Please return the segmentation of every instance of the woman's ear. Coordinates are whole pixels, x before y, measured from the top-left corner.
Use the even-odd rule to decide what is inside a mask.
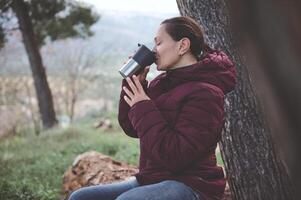
[[[187,38],[186,37],[182,38],[179,42],[180,42],[179,51],[179,55],[182,55],[180,56],[184,55],[188,50],[189,52],[190,46],[190,40]]]

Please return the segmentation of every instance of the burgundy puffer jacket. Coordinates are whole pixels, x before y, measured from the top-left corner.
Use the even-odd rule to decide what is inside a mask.
[[[205,200],[220,200],[224,192],[226,182],[222,168],[217,166],[215,152],[217,142],[220,140],[222,128],[224,124],[224,94],[233,90],[236,83],[236,71],[234,65],[228,57],[221,51],[213,51],[195,64],[184,67],[171,70],[161,74],[150,82],[149,87],[145,82],[144,87],[146,94],[152,99],[138,102],[131,109],[124,99],[124,91],[121,92],[118,117],[120,125],[127,135],[140,139],[140,154],[139,173],[135,175],[140,185],[151,184],[166,180],[177,180],[189,186],[199,193]],[[128,86],[125,80],[123,80],[122,86]]]

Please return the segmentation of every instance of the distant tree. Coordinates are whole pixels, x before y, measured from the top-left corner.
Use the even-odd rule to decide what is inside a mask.
[[[1,49],[4,45],[4,42],[5,38],[4,31],[1,25],[0,28],[0,47]]]
[[[61,104],[65,107],[63,112],[67,114],[70,119],[71,124],[73,122],[75,115],[75,107],[78,100],[80,94],[86,89],[87,85],[83,84],[84,80],[91,82],[95,76],[93,73],[88,75],[85,73],[94,66],[99,56],[92,54],[93,49],[90,48],[89,44],[83,40],[72,40],[72,42],[69,40],[63,40],[60,44],[56,44],[56,47],[51,47],[52,49],[54,48],[52,55],[49,55],[56,64],[60,66],[59,74],[63,76],[63,90],[60,96],[63,100]],[[69,51],[56,51],[56,49],[61,49],[62,47],[70,49]]]
[[[49,87],[45,70],[40,53],[39,48],[44,44],[46,39],[53,41],[55,40],[73,37],[78,37],[85,38],[93,35],[90,28],[99,18],[98,14],[93,13],[91,8],[75,0],[30,0],[26,1],[22,0],[1,0],[0,7],[0,47],[4,46],[6,38],[12,30],[18,29],[22,32],[23,41],[28,57],[30,64],[37,96],[39,108],[44,128],[49,128],[53,126],[57,123],[53,103],[51,91]],[[17,27],[13,26],[16,19],[18,23]]]

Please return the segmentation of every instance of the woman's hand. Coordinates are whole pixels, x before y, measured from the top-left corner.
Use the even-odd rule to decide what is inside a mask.
[[[127,77],[126,80],[127,81],[129,86],[130,86],[131,91],[126,87],[124,85],[123,89],[127,95],[124,96],[125,101],[127,102],[130,107],[131,107],[136,103],[140,101],[146,100],[150,100],[150,98],[146,95],[142,86],[137,76],[135,75],[132,76],[133,80],[132,82],[131,78]]]
[[[148,67],[145,67],[143,71],[137,75],[137,77],[141,84],[142,83],[146,80],[146,77],[150,69],[150,66],[146,66]]]

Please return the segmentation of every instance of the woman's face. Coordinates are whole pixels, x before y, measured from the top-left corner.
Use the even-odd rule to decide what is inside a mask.
[[[166,32],[164,23],[162,26],[161,24],[154,39],[155,45],[153,49],[155,53],[156,57],[156,61],[155,62],[157,66],[157,70],[165,71],[174,66],[178,63],[180,58],[181,58],[178,53],[179,46],[179,42],[173,40],[170,35]]]

